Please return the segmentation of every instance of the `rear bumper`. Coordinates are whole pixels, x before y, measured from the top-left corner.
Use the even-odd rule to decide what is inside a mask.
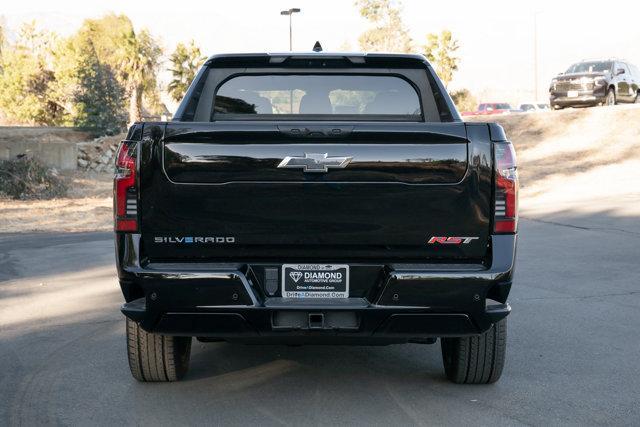
[[[424,342],[436,337],[475,335],[488,330],[492,324],[507,316],[511,310],[506,301],[512,282],[516,241],[515,235],[492,236],[492,263],[489,267],[462,265],[350,264],[354,274],[350,299],[282,299],[277,292],[267,292],[261,281],[264,264],[149,264],[143,267],[136,262],[137,235],[119,234],[117,238],[120,281],[127,303],[123,305],[122,312],[150,332],[171,335],[197,336],[230,341],[258,342],[382,344],[400,342]]]
[[[161,314],[157,321],[151,320],[146,312],[144,298],[123,305],[122,311],[127,317],[140,322],[144,328],[152,332],[170,335],[182,335],[241,342],[326,343],[354,343],[381,344],[399,342],[419,342],[442,336],[461,336],[481,333],[497,321],[507,316],[511,310],[509,304],[497,304],[486,310],[482,320],[467,313],[438,313],[427,307],[396,308],[372,305],[359,301],[349,301],[347,305],[337,301],[327,301],[323,304],[282,305],[257,307],[222,307],[214,309],[194,311],[168,312]],[[476,324],[480,320],[487,323],[486,327]]]

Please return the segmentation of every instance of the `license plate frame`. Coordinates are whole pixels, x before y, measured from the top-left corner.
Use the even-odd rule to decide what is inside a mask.
[[[567,97],[570,98],[577,98],[579,95],[579,91],[575,90],[572,90],[567,92]]]
[[[350,279],[349,274],[349,265],[343,264],[316,264],[307,263],[303,264],[283,264],[281,271],[282,296],[285,298],[349,298]]]

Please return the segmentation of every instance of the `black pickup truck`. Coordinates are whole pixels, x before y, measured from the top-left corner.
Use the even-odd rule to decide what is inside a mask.
[[[126,302],[121,309],[126,317],[129,366],[134,377],[141,381],[173,381],[182,378],[188,369],[192,337],[204,342],[222,341],[248,343],[383,345],[397,343],[434,343],[440,338],[446,376],[456,383],[492,383],[500,377],[505,360],[507,299],[512,282],[517,234],[517,179],[514,148],[496,123],[464,123],[430,64],[420,55],[378,54],[309,53],[215,55],[199,71],[172,121],[133,124],[118,151],[114,189],[115,236],[119,282]]]

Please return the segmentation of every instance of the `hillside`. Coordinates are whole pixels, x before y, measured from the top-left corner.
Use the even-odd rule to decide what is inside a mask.
[[[572,224],[588,227],[601,226],[602,213],[614,218],[626,228],[631,227],[640,232],[639,220],[640,216],[640,105],[573,109],[534,114],[517,114],[498,117],[494,120],[501,124],[516,147],[522,187],[520,198],[522,215],[563,221],[570,217],[575,219]],[[472,117],[471,121],[482,121]]]

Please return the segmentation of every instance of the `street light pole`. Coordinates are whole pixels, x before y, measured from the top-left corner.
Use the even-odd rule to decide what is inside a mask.
[[[288,16],[289,18],[289,50],[292,51],[292,14],[301,12],[301,8],[289,8],[291,9],[280,11],[281,15]],[[293,90],[290,90],[290,114],[293,114]]]
[[[301,8],[289,8],[291,9],[280,11],[281,15],[288,16],[289,18],[289,50],[292,51],[292,14],[301,12]]]
[[[538,98],[538,31],[537,18],[540,13],[539,11],[534,12],[534,100],[537,104]]]
[[[294,15],[290,13],[289,16],[289,50],[292,51],[292,15]]]

